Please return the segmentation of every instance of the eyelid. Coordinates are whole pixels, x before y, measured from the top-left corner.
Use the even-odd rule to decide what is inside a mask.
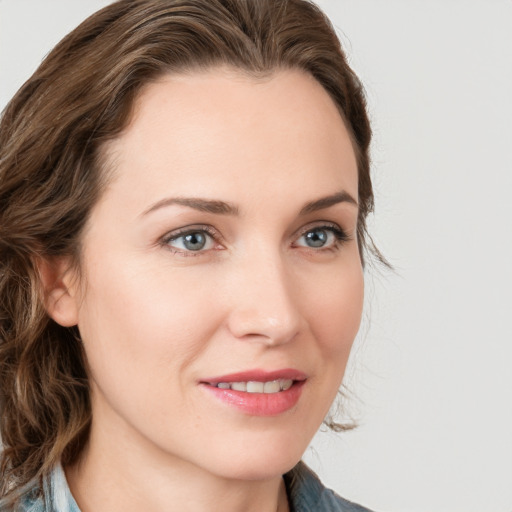
[[[214,238],[218,238],[219,236],[216,230],[212,226],[199,224],[194,224],[181,227],[166,233],[160,240],[167,242],[174,239],[191,233],[200,232],[205,232]]]
[[[347,240],[351,238],[347,231],[341,227],[338,223],[330,221],[323,221],[322,220],[313,222],[302,227],[296,232],[295,238],[298,238],[306,233],[315,229],[326,229],[334,231]]]

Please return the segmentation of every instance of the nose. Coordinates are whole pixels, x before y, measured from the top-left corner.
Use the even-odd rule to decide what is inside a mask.
[[[239,339],[258,342],[271,346],[280,345],[292,341],[300,332],[303,318],[296,303],[297,296],[293,292],[292,288],[293,282],[292,276],[279,256],[253,258],[235,271],[237,275],[233,282],[231,308],[228,318],[228,327],[232,335]]]

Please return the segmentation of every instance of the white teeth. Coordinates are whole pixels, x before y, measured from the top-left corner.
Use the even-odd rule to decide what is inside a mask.
[[[293,380],[289,379],[281,379],[277,380],[264,382],[253,381],[243,382],[234,382],[230,383],[224,382],[217,383],[216,386],[221,389],[231,389],[237,391],[252,393],[261,393],[270,394],[277,393],[281,391],[285,391],[291,388],[293,384]]]
[[[249,381],[247,384],[247,392],[252,393],[263,393],[264,391],[264,384],[263,382],[259,382]]]
[[[274,381],[266,382],[264,384],[264,388],[263,392],[266,393],[276,393],[280,391],[281,389],[281,385],[278,379]]]
[[[293,381],[291,380],[284,380],[282,381],[281,382],[281,390],[286,391],[284,390],[288,390],[293,384]]]
[[[237,391],[241,391],[246,392],[247,390],[247,383],[245,382],[234,382],[232,383],[231,384],[231,389]]]

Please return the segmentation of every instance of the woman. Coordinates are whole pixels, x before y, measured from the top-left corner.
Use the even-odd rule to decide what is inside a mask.
[[[304,0],[121,0],[96,13],[65,38],[50,54],[5,110],[0,127],[0,295],[1,430],[3,439],[1,510],[113,511],[120,510],[366,510],[327,491],[299,460],[336,396],[362,315],[364,253],[369,247],[365,220],[373,205],[368,150],[371,135],[361,85],[348,66],[330,23],[314,5]]]

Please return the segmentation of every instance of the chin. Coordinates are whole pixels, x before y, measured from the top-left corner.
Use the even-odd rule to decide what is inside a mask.
[[[273,439],[266,436],[256,436],[247,438],[245,442],[235,442],[223,447],[218,445],[219,450],[211,451],[207,459],[202,457],[199,463],[205,468],[209,466],[210,472],[228,479],[247,480],[268,480],[278,477],[291,470],[300,460],[310,441],[301,439],[297,440],[289,433],[285,436],[279,436]]]
[[[244,462],[227,467],[219,468],[215,472],[224,478],[232,480],[259,481],[271,480],[281,476],[289,471],[300,461],[301,456],[289,458],[277,457],[268,457],[263,460],[259,458],[252,459],[248,457]]]

